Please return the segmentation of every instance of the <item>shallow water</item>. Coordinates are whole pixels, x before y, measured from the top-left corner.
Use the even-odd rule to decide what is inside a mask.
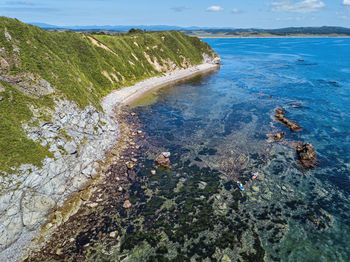
[[[350,129],[350,39],[334,38],[324,39],[308,38],[304,39],[209,39],[205,40],[221,55],[223,64],[220,70],[214,74],[198,77],[188,82],[159,90],[140,101],[134,109],[143,124],[143,130],[147,135],[148,146],[144,154],[139,175],[147,177],[148,182],[138,189],[133,200],[138,206],[137,214],[127,216],[130,222],[135,215],[140,219],[139,224],[127,233],[130,238],[123,241],[121,251],[131,259],[182,260],[190,259],[199,260],[208,259],[222,261],[277,261],[348,261],[350,254]],[[293,141],[310,142],[316,147],[319,165],[315,170],[304,170],[297,162]],[[287,112],[287,117],[302,126],[303,132],[292,133],[280,123],[275,122],[273,117],[275,107],[283,107]],[[154,157],[162,151],[170,151],[173,167],[169,170],[158,170],[155,176],[149,174]],[[285,131],[288,135],[283,142],[268,142],[266,134]],[[239,191],[235,182],[238,178],[245,185],[245,192]],[[257,180],[249,181],[250,176],[255,170],[261,174]]]

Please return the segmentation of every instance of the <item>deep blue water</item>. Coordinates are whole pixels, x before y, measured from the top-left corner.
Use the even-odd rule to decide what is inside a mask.
[[[350,38],[276,38],[270,39],[205,39],[221,57],[223,64],[218,72],[197,78],[187,82],[159,90],[143,99],[135,109],[139,116],[149,140],[148,157],[153,160],[157,153],[166,150],[172,153],[171,161],[175,164],[167,174],[169,181],[169,191],[173,190],[171,183],[186,183],[192,179],[201,179],[203,171],[183,171],[190,167],[207,168],[220,174],[214,176],[218,184],[203,176],[204,184],[217,186],[208,202],[213,210],[206,214],[220,225],[220,229],[202,223],[201,230],[186,237],[189,243],[202,243],[203,250],[215,247],[211,253],[197,253],[183,244],[181,252],[195,259],[203,258],[230,259],[234,261],[248,261],[246,254],[253,254],[258,245],[256,239],[260,240],[267,261],[349,261],[350,253]],[[319,165],[315,170],[305,170],[299,165],[293,144],[298,141],[311,142],[316,149]],[[275,107],[283,107],[287,112],[286,117],[295,121],[303,128],[302,132],[293,133],[273,118]],[[268,141],[267,133],[287,132],[287,138],[281,142]],[[151,189],[155,192],[166,190],[167,182],[153,181]],[[236,229],[230,227],[230,221],[241,221],[240,228],[245,228],[234,241]],[[239,192],[235,185],[237,179],[243,181],[245,192]],[[256,171],[260,172],[260,177],[252,183],[248,177]],[[191,203],[193,210],[203,210],[202,206],[196,202]],[[211,235],[219,241],[201,239],[200,235]],[[228,228],[230,236],[225,239],[220,234]],[[203,189],[191,187],[194,191]],[[173,258],[169,250],[168,258]],[[184,198],[184,203],[191,200]],[[174,201],[181,206],[181,201]],[[181,221],[175,223],[177,228]]]

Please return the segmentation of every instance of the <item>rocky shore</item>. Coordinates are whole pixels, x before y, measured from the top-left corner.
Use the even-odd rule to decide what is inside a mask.
[[[197,66],[168,73],[161,77],[152,78],[139,83],[134,86],[123,88],[112,93],[105,98],[102,103],[103,111],[91,106],[87,107],[83,110],[78,109],[73,103],[66,101],[61,101],[55,108],[51,122],[40,123],[40,128],[35,128],[30,125],[23,125],[24,130],[28,133],[28,137],[44,145],[48,145],[55,158],[46,158],[41,168],[30,165],[22,165],[17,174],[12,175],[11,179],[1,177],[0,214],[0,260],[6,261],[16,261],[21,259],[34,244],[27,246],[35,236],[39,236],[34,246],[39,244],[59,226],[65,222],[78,211],[82,203],[87,202],[94,189],[94,183],[100,182],[101,175],[111,166],[110,159],[115,159],[105,152],[119,154],[119,151],[112,151],[121,139],[120,127],[114,109],[128,103],[153,89],[209,71],[217,69],[220,59],[210,60],[204,57],[204,63]],[[90,203],[89,208],[96,208],[96,203]]]

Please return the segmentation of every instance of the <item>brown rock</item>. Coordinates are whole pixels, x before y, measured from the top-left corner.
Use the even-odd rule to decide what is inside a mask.
[[[133,165],[135,164],[131,162],[127,162],[126,165],[128,169],[133,169],[135,165]]]
[[[109,236],[113,238],[116,238],[118,236],[119,232],[118,231],[114,231],[110,233]]]
[[[280,132],[282,133],[273,134],[273,139],[276,141],[280,141],[284,139],[286,135],[286,133],[284,132]]]
[[[168,168],[170,167],[170,161],[169,156],[170,158],[170,152],[163,152],[156,158],[155,163],[156,161],[156,165],[161,166]]]
[[[296,147],[296,149],[299,160],[303,166],[304,167],[306,168],[310,168],[314,169],[315,168],[317,164],[316,163],[317,158],[315,149],[313,145],[309,143],[305,143]]]
[[[130,201],[128,200],[126,200],[123,205],[123,208],[128,209],[132,207],[132,205]]]
[[[286,112],[282,109],[280,108],[276,108],[275,111],[275,118],[280,122],[289,128],[290,128],[291,131],[296,132],[302,131],[302,128],[297,124],[293,122],[286,118],[285,117]]]

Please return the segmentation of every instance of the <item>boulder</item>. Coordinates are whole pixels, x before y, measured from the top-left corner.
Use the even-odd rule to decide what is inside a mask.
[[[286,133],[284,132],[279,133],[273,134],[273,139],[276,141],[280,141],[284,139],[286,135]]]
[[[64,147],[65,151],[70,154],[73,154],[77,153],[77,147],[75,143],[73,142],[69,142],[65,144]]]
[[[4,31],[5,39],[6,37],[7,41],[11,42],[12,41],[12,37],[8,32],[6,28]]]
[[[4,58],[0,57],[0,70],[5,70],[9,69],[10,65],[8,63]]]
[[[170,168],[170,161],[169,156],[170,158],[170,152],[163,152],[156,158],[155,163],[156,161],[156,165],[168,168],[169,166]]]
[[[128,200],[126,200],[123,205],[123,208],[128,209],[132,207],[132,205],[130,201]]]
[[[312,168],[313,170],[316,166],[316,162],[317,158],[315,149],[313,145],[309,143],[305,143],[296,147],[296,149],[299,160],[303,166],[303,167],[308,168]]]
[[[220,65],[221,63],[221,58],[219,57],[217,57],[213,59],[212,63],[215,64]]]

